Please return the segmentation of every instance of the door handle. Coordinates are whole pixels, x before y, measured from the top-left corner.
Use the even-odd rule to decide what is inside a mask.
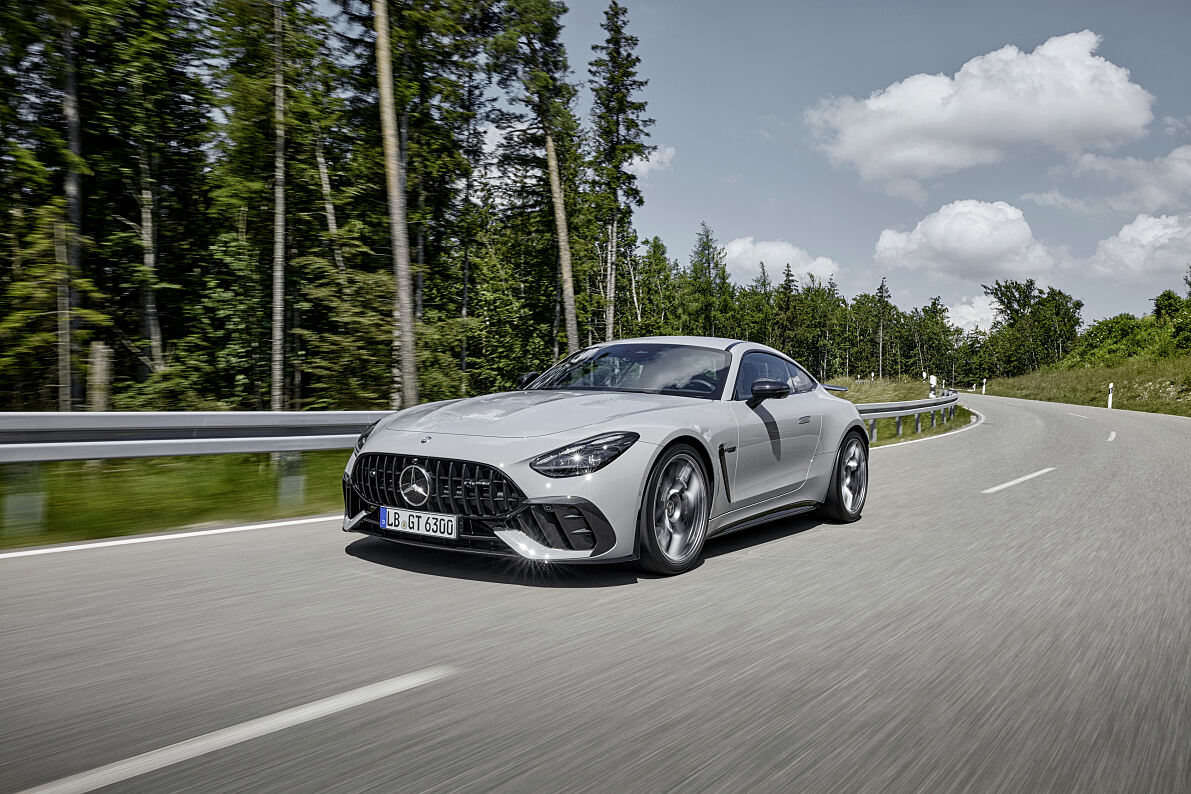
[[[803,424],[810,423],[811,419],[811,416],[803,416],[798,419],[798,424]]]

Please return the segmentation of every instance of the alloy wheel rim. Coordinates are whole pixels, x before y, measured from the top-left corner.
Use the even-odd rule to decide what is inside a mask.
[[[862,443],[854,438],[848,445],[845,451],[840,487],[843,506],[850,514],[858,512],[863,503],[867,489],[867,462]]]
[[[697,462],[689,455],[681,452],[668,462],[658,478],[653,500],[653,530],[658,548],[667,559],[677,564],[687,561],[696,551],[706,530],[706,513],[707,489],[703,474]]]

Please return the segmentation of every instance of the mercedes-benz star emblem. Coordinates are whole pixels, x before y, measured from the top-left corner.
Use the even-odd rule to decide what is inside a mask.
[[[425,469],[417,465],[408,465],[402,471],[399,478],[398,486],[401,495],[408,505],[412,507],[421,507],[427,503],[430,493],[430,475]]]

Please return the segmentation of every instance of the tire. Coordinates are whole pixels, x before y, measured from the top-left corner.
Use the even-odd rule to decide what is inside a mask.
[[[867,494],[868,476],[868,448],[863,438],[854,431],[846,435],[838,453],[826,500],[822,508],[822,514],[830,520],[839,523],[850,523],[858,520],[861,516]]]
[[[662,575],[674,575],[690,570],[701,559],[712,501],[712,494],[705,465],[696,449],[687,444],[677,444],[665,450],[656,462],[647,479],[638,520],[638,532],[640,551],[639,565],[651,572]]]

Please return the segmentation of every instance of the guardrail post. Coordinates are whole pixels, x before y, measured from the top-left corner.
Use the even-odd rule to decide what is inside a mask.
[[[301,452],[286,452],[278,454],[278,471],[277,498],[278,506],[284,508],[292,508],[301,506],[305,500],[305,492],[306,476],[303,471]]]
[[[901,437],[903,433],[903,426],[902,417],[898,416],[896,419],[896,436]]]
[[[931,426],[932,428],[936,427],[936,411],[932,409],[930,413],[931,419]]]
[[[42,532],[45,526],[47,495],[41,465],[34,463],[8,464],[4,473],[8,484],[3,495],[3,511],[0,526],[0,530],[9,537],[26,536]]]
[[[869,421],[870,431],[870,442],[875,442],[877,438],[877,420],[874,419]]]
[[[921,413],[915,413],[915,433],[921,433],[922,427]]]

